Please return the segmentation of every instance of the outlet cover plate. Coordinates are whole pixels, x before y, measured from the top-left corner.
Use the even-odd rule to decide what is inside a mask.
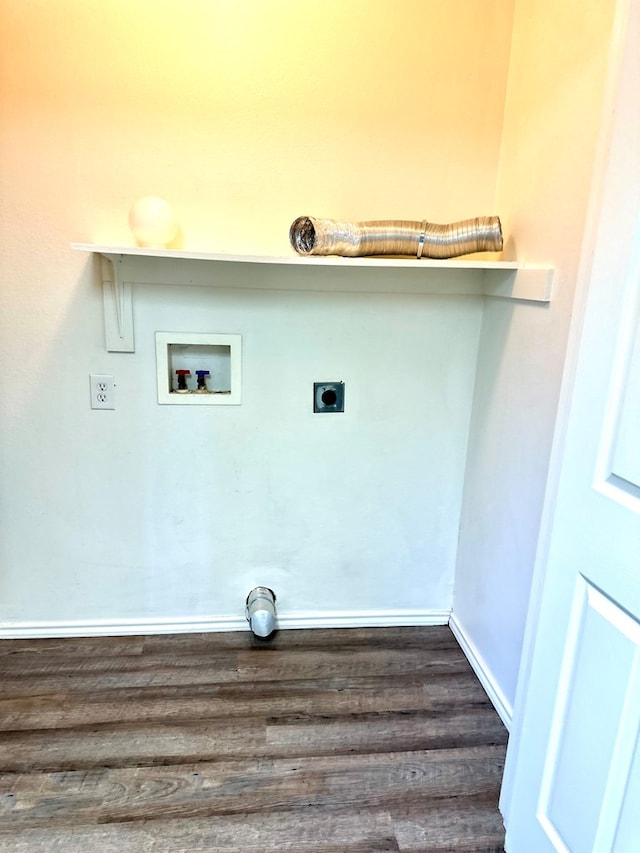
[[[115,385],[113,375],[101,374],[90,374],[90,403],[92,409],[111,410],[115,410]]]
[[[340,381],[336,382],[314,382],[314,413],[321,413],[344,412],[344,382]]]

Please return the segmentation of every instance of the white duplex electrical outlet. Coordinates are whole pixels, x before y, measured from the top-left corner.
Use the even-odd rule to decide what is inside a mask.
[[[107,409],[111,410],[115,409],[115,401],[114,378],[112,375],[96,374],[90,374],[90,400],[92,409]]]

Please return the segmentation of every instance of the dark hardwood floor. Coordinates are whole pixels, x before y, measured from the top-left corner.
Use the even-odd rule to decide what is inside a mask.
[[[282,631],[267,643],[256,641],[247,633],[0,642],[0,853],[108,853],[176,851],[374,853],[385,851],[502,851],[503,829],[497,807],[507,734],[448,628]]]

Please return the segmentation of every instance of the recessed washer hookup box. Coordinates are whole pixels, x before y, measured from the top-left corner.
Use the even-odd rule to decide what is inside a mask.
[[[158,403],[174,405],[240,405],[241,399],[242,337],[237,334],[169,332],[156,332],[156,352]]]

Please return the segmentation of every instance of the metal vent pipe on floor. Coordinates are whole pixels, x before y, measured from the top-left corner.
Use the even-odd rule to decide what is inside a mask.
[[[251,590],[246,601],[246,617],[249,622],[251,630],[255,636],[265,640],[276,630],[276,620],[275,593],[267,587],[259,586]]]

